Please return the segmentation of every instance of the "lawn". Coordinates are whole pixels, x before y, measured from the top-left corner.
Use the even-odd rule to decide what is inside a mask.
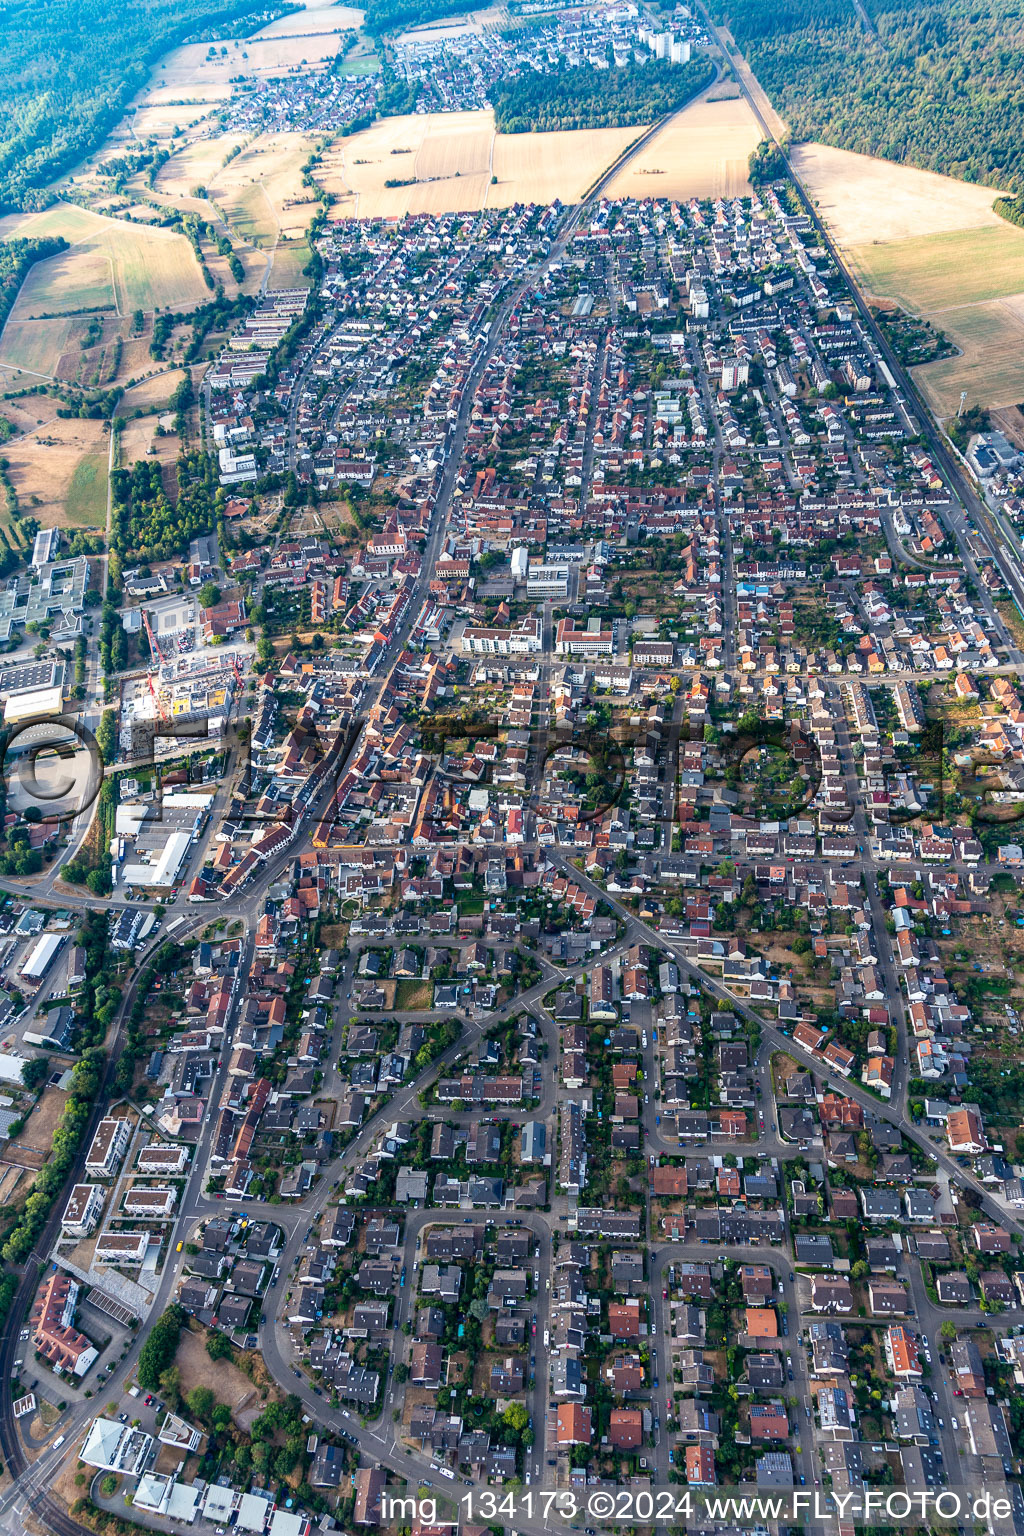
[[[108,460],[106,456],[98,454],[86,454],[75,467],[68,488],[65,506],[67,520],[70,525],[96,528],[105,526],[107,502],[107,478]]]
[[[423,1011],[428,1010],[432,1007],[433,990],[431,982],[412,979],[397,980],[394,1006],[397,1011]]]
[[[308,288],[311,280],[303,274],[303,269],[310,260],[310,250],[306,241],[280,242],[274,249],[270,285],[273,289],[284,289],[298,287]]]

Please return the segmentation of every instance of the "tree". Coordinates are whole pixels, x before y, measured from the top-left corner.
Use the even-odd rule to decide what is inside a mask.
[[[180,1371],[176,1365],[171,1365],[160,1374],[158,1388],[170,1407],[175,1410],[179,1405],[181,1399],[180,1386]]]
[[[213,1332],[206,1340],[206,1350],[209,1357],[215,1361],[223,1359],[234,1359],[233,1349],[228,1339],[223,1333]]]
[[[47,1077],[49,1072],[49,1063],[45,1057],[37,1057],[26,1060],[22,1069],[22,1081],[27,1090],[33,1092],[40,1087]]]
[[[170,1396],[170,1389],[164,1385],[163,1378],[171,1374],[185,1315],[180,1307],[174,1304],[165,1311],[153,1326],[140,1352],[138,1367],[138,1384],[146,1391],[162,1391]],[[177,1371],[172,1383],[174,1395],[178,1393]]]
[[[212,581],[208,581],[201,586],[198,595],[199,605],[204,609],[214,607],[221,601],[221,591],[218,585]]]
[[[525,1405],[514,1401],[506,1409],[502,1417],[503,1426],[511,1433],[519,1436],[527,1427],[529,1420],[529,1414]]]
[[[206,1386],[198,1385],[187,1394],[185,1400],[186,1404],[191,1413],[201,1420],[207,1420],[211,1415],[217,1400],[212,1389]]]
[[[105,765],[111,765],[115,761],[116,753],[116,717],[113,709],[104,709],[96,733],[96,741]]]
[[[942,1323],[940,1330],[940,1335],[943,1340],[947,1342],[951,1342],[955,1340],[957,1336],[957,1329],[955,1324],[952,1320],[948,1319]]]

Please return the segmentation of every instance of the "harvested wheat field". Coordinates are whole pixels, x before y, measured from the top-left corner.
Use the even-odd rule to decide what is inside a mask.
[[[713,198],[749,195],[748,159],[762,136],[749,106],[741,96],[715,100],[699,99],[674,116],[643,151],[617,174],[607,191],[609,196],[641,198]]]
[[[1024,450],[1024,414],[1018,405],[1001,409],[994,409],[991,413],[994,426],[1004,431],[1008,438],[1019,448]]]
[[[303,65],[325,64],[336,55],[345,34],[330,32],[311,36],[272,36],[214,43],[216,51],[212,58],[207,58],[207,43],[188,44],[168,54],[160,66],[158,85],[177,88],[179,96],[191,96],[196,92],[220,88],[226,98],[229,93],[231,79],[241,74],[274,77],[286,74]]]
[[[217,172],[208,183],[208,200],[222,211],[231,228],[249,242],[264,245],[272,244],[278,238],[296,238],[304,234],[316,207],[302,184],[302,166],[310,154],[314,141],[303,134],[275,134],[261,137]]]
[[[963,355],[919,367],[914,374],[934,410],[942,416],[957,409],[961,390],[966,390],[971,403],[1004,407],[1024,400],[1024,232],[998,219],[972,228],[850,247],[845,253],[860,284],[871,297],[892,299],[914,314],[923,316],[947,334]]]
[[[152,82],[150,86],[142,91],[129,109],[129,118],[132,111],[138,108],[178,103],[209,109],[230,98],[231,91],[230,84],[213,82],[195,83],[185,94],[178,85],[171,84],[162,78]],[[165,67],[163,63],[158,66],[162,76]]]
[[[476,111],[445,114],[432,114],[430,127],[415,159],[414,175],[421,180],[482,174],[490,171],[491,153],[495,137],[493,121],[489,113]]]
[[[846,251],[854,271],[870,294],[884,298],[894,298],[918,314],[958,305],[1001,298],[1024,291],[1024,231],[1000,220],[987,226],[880,243],[853,245]]]
[[[493,171],[498,183],[487,188],[487,207],[506,207],[518,202],[530,202],[545,205],[557,198],[566,203],[579,201],[592,184],[644,130],[641,126],[495,136]]]
[[[343,5],[329,6],[315,4],[285,16],[279,17],[255,34],[256,38],[283,37],[299,34],[325,33],[337,30],[356,30],[362,26],[365,15],[363,10]]]
[[[915,370],[915,380],[936,413],[942,417],[957,411],[961,390],[967,390],[969,402],[987,406],[1008,407],[1024,400],[1024,318],[1020,306],[1024,301],[1021,294],[1016,309],[1010,300],[975,304],[956,309],[937,311],[928,315],[961,350],[961,355],[922,366]]]
[[[178,128],[187,133],[202,123],[211,109],[207,103],[184,103],[168,101],[164,102],[147,102],[139,107],[130,118],[131,138],[145,139],[152,137],[162,141],[170,141]]]
[[[4,450],[9,466],[9,473],[20,502],[44,526],[102,527],[105,523],[108,440],[104,422],[91,420],[57,419],[32,434],[10,440]]]
[[[1005,229],[1006,225],[992,210],[995,190],[926,171],[815,143],[794,146],[791,159],[823,222],[841,247],[905,239],[989,225]]]
[[[337,197],[331,217],[400,217],[408,213],[472,210],[487,206],[505,207],[517,202],[549,203],[557,197],[567,202],[576,201],[643,129],[629,128],[496,136],[491,111],[452,114],[420,114],[383,119],[364,132],[340,143],[327,152],[318,180]],[[411,185],[387,188],[386,180],[409,180]]]
[[[244,142],[244,136],[237,133],[226,133],[196,140],[174,154],[160,169],[155,180],[155,192],[159,197],[192,198],[192,188],[199,186],[207,186],[221,170],[230,152]]]
[[[412,43],[464,36],[472,32],[481,33],[498,28],[508,29],[522,23],[522,19],[510,14],[506,6],[495,5],[459,16],[440,17],[430,22],[411,27],[396,38],[396,42],[401,46]]]

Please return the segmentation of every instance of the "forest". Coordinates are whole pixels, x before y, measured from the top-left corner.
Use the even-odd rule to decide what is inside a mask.
[[[218,490],[216,460],[201,451],[181,454],[177,462],[178,498],[176,504],[169,499],[164,489],[160,463],[139,459],[131,469],[116,470],[112,477],[112,548],[123,559],[167,559],[187,551],[190,540],[199,534],[213,532],[225,498]]]
[[[727,24],[777,110],[788,123],[794,141],[810,139],[1016,192],[1024,190],[1024,61],[1019,4],[1007,0],[864,0],[878,35],[867,33],[848,0],[713,0],[714,19]]]
[[[378,37],[387,32],[413,26],[421,26],[440,18],[465,13],[475,9],[479,0],[369,0],[365,10],[365,30],[372,36]]]
[[[146,83],[150,67],[163,52],[212,26],[229,26],[251,16],[256,28],[281,9],[255,0],[146,0],[130,7],[114,5],[111,0],[44,0],[41,5],[14,0],[0,10],[0,214],[14,209],[44,207],[54,199],[45,184],[70,170],[114,128],[130,98]]]
[[[711,81],[715,68],[705,57],[678,66],[657,59],[643,65],[633,64],[601,71],[588,65],[548,74],[528,74],[509,81],[498,81],[490,90],[498,132],[515,133],[583,129],[653,123],[666,114],[678,110]]]

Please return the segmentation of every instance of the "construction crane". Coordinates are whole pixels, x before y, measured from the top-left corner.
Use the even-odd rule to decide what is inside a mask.
[[[162,663],[165,659],[156,640],[151,624],[149,615],[147,610],[143,607],[142,612],[142,617],[145,630],[151,650],[151,654],[155,654],[158,659]]]
[[[151,659],[154,654],[162,664],[164,659],[151,625],[148,611],[143,607],[142,611],[143,623],[151,651]],[[166,723],[168,716],[156,689],[153,678],[152,664],[147,672],[147,680],[156,711],[162,721]]]

